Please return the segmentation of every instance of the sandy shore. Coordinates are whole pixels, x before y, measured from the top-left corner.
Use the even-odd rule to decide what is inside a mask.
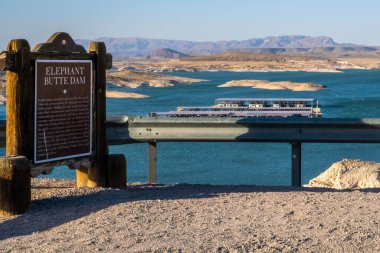
[[[379,213],[380,191],[343,191],[309,188],[235,186],[178,185],[154,186],[138,185],[132,186],[127,190],[95,189],[75,189],[73,181],[33,179],[32,205],[28,213],[12,218],[0,218],[0,252],[380,252],[380,236]]]
[[[262,89],[273,90],[281,90],[304,91],[317,91],[326,89],[326,87],[325,86],[312,83],[296,83],[288,81],[271,82],[266,80],[234,80],[218,86],[219,87],[249,87]]]
[[[202,82],[207,80],[202,79],[188,78],[184,77],[172,76],[166,76],[155,73],[148,73],[129,71],[117,71],[113,72],[107,72],[107,82],[111,83],[116,86],[121,87],[135,88],[144,87],[171,87],[176,85],[180,83],[185,84],[190,84],[196,82]]]
[[[149,96],[137,93],[128,92],[112,91],[106,91],[106,97],[109,98],[145,98],[149,97]]]

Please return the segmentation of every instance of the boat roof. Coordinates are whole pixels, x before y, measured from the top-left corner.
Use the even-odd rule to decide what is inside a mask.
[[[253,110],[251,109],[266,110],[292,110],[296,109],[299,110],[303,109],[305,110],[310,109],[313,107],[306,106],[304,107],[298,107],[300,108],[292,107],[277,107],[279,108],[273,107],[268,107],[252,108],[249,109]],[[211,109],[215,109],[226,110],[226,108],[225,107],[211,106],[178,106],[177,109],[185,109],[183,110],[192,109],[205,109],[203,110]],[[240,106],[238,107],[229,108],[230,110],[233,109],[247,109],[247,106],[244,107]]]
[[[252,101],[256,102],[271,101],[280,102],[278,101],[285,102],[313,102],[317,99],[313,98],[219,98],[215,100],[217,101],[215,102],[228,101],[236,102],[243,101],[248,101],[248,102]]]
[[[237,117],[263,117],[278,116],[285,117],[297,115],[308,116],[312,115],[313,114],[309,111],[273,111],[269,112],[265,111],[179,111],[181,112],[175,111],[170,111],[166,112],[156,112],[155,115],[160,116],[229,116],[229,115]]]

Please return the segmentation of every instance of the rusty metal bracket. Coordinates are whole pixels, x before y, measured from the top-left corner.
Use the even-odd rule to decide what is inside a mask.
[[[16,53],[12,51],[4,51],[0,53],[0,70],[3,71],[7,71],[5,70],[12,71],[16,71],[17,69],[17,62],[16,64],[17,58]]]

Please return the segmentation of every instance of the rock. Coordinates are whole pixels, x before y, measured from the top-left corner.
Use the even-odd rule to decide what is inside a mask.
[[[309,183],[304,187],[313,187],[332,188],[341,190],[344,189],[355,189],[376,188],[380,188],[380,163],[371,162],[358,160],[351,160],[346,159],[335,163],[329,168],[324,172],[315,178],[309,181]]]
[[[136,71],[136,68],[132,66],[127,66],[123,67],[117,70],[120,71]]]

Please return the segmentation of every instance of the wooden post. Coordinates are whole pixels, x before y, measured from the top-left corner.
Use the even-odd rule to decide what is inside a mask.
[[[12,40],[8,45],[7,50],[16,52],[16,66],[15,71],[7,71],[7,75],[6,96],[7,100],[6,113],[7,117],[6,124],[6,156],[17,155],[23,155],[32,161],[33,155],[33,147],[34,111],[34,87],[31,81],[30,50],[29,43],[25,40]]]
[[[108,183],[108,187],[114,188],[125,189],[127,180],[126,169],[127,167],[126,160],[123,154],[113,154],[108,156],[107,167],[108,165],[107,173]]]
[[[156,142],[149,142],[148,145],[148,181],[150,184],[154,184],[157,183],[157,174],[156,169],[157,171],[157,166],[156,161],[157,163],[156,150]]]
[[[76,169],[76,184],[78,188],[82,187],[86,187],[88,182],[88,168],[82,167],[78,167],[80,168]]]
[[[108,153],[106,141],[106,91],[105,93],[106,85],[106,69],[107,57],[105,44],[102,42],[91,42],[89,48],[89,53],[96,53],[95,86],[94,98],[95,108],[94,112],[95,118],[93,125],[94,125],[94,133],[95,163],[93,167],[88,170],[88,179],[87,186],[92,187],[106,187],[108,183],[107,180],[107,153]]]
[[[292,169],[291,180],[291,185],[293,186],[300,187],[301,185],[301,143],[299,142],[295,142],[297,143],[291,143],[291,165]]]
[[[7,50],[15,52],[16,65],[12,71],[8,70],[7,75],[6,96],[7,100],[6,113],[6,155],[11,157],[5,157],[0,160],[0,214],[7,215],[19,214],[25,212],[29,206],[31,201],[31,173],[29,160],[32,160],[33,152],[34,106],[33,108],[34,94],[34,88],[31,82],[30,47],[26,40],[11,40],[8,45]]]
[[[1,157],[0,160],[0,215],[5,216],[9,216],[23,213],[27,210],[30,204],[31,200],[31,181],[30,177],[31,173],[29,160],[23,156],[10,156],[8,157]]]

